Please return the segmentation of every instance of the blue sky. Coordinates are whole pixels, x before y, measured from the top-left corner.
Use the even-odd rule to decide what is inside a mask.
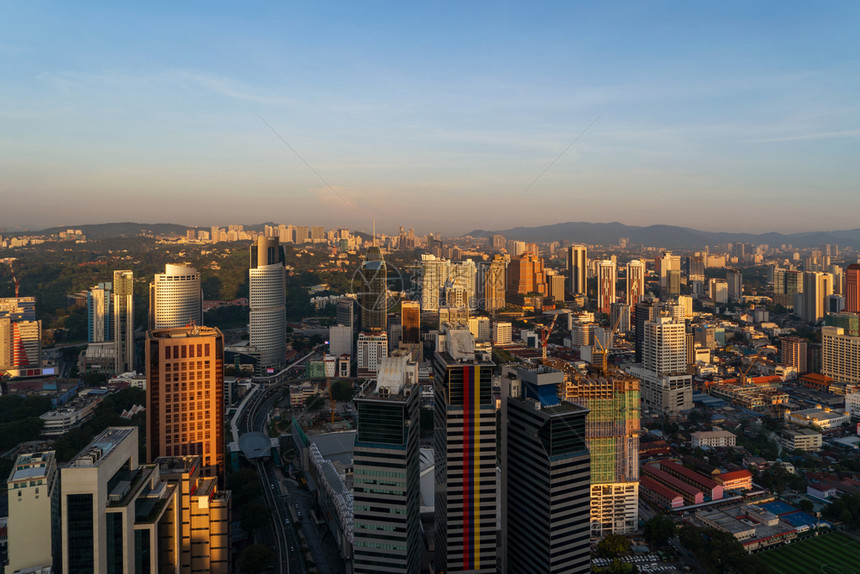
[[[631,225],[670,224],[725,231],[802,231],[860,227],[860,3],[730,2],[436,2],[180,3],[152,2],[133,7],[106,2],[74,3],[0,1],[0,229],[127,220],[205,225],[270,221],[367,228],[373,215],[381,231],[394,231],[399,224],[446,233],[573,221],[620,221]]]

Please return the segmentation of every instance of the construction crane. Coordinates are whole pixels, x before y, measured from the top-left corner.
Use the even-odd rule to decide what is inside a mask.
[[[609,348],[604,347],[602,343],[598,337],[594,337],[595,341],[600,348],[602,354],[601,358],[600,367],[601,372],[606,372],[608,368],[608,360],[609,350],[613,347],[614,335],[618,327],[621,317],[620,312],[611,326],[609,341],[607,347]]]
[[[558,318],[558,314],[555,314],[552,320],[548,329],[544,328],[541,339],[542,355],[542,362],[546,364],[547,358],[547,342],[550,335]]]
[[[741,371],[739,375],[738,380],[740,386],[745,386],[749,384],[747,377],[752,368],[759,360],[763,358],[763,353],[758,353],[753,359],[747,367]]]

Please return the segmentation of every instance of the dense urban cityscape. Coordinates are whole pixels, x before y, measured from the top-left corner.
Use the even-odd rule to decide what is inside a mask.
[[[295,224],[196,228],[117,224],[4,235],[0,241],[0,348],[3,497],[2,560],[6,573],[85,572],[556,572],[791,571],[792,565],[820,562],[846,572],[857,566],[860,519],[860,256],[856,244],[771,244],[744,241],[669,249],[620,237],[610,245],[560,240],[526,242],[509,234],[477,232],[463,237],[419,236],[409,228],[390,235]]]

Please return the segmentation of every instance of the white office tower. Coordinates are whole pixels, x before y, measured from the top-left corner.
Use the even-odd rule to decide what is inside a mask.
[[[259,237],[250,248],[249,289],[250,322],[249,331],[250,344],[257,357],[257,374],[261,375],[277,372],[284,366],[286,354],[286,315],[285,310],[286,288],[286,275],[283,254],[277,237]]]
[[[421,311],[434,311],[446,306],[453,307],[452,302],[446,302],[443,293],[454,291],[460,294],[464,300],[464,305],[471,309],[477,308],[478,300],[476,288],[477,282],[477,268],[473,260],[468,260],[457,263],[444,259],[440,259],[430,254],[423,254],[422,259],[421,292]]]
[[[350,326],[342,325],[334,325],[329,328],[329,353],[336,357],[343,355],[353,356],[353,331]]]
[[[626,304],[632,308],[643,299],[645,293],[644,289],[645,279],[645,271],[646,267],[644,262],[640,260],[633,260],[627,263],[626,274],[626,289],[625,294],[626,300]]]
[[[8,479],[8,558],[7,573],[33,568],[53,567],[53,571],[58,571],[60,564],[60,507],[59,478],[54,450],[19,455]]]
[[[676,414],[683,410],[692,409],[692,377],[686,373],[687,361],[686,331],[684,322],[676,322],[668,317],[659,317],[644,323],[643,359],[642,372],[636,373],[643,381],[641,389],[643,403],[668,414]]]
[[[183,327],[190,324],[203,325],[202,303],[203,299],[200,275],[194,268],[186,265],[166,264],[164,274],[155,274],[154,280],[150,285],[150,308],[149,331],[156,330]]]
[[[573,295],[581,294],[585,296],[587,289],[587,283],[586,285],[588,260],[587,259],[587,248],[583,245],[573,245],[568,248],[567,268],[568,274],[568,291]]]

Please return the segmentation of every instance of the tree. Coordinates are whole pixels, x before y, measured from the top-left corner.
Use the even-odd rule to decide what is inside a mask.
[[[243,554],[240,568],[243,574],[256,574],[264,571],[274,564],[275,555],[273,550],[267,546],[262,544],[255,544],[248,547]]]
[[[317,410],[321,409],[325,402],[325,399],[320,395],[313,395],[306,399],[305,405],[308,410]]]
[[[354,389],[352,382],[347,380],[338,380],[332,383],[332,394],[334,399],[339,402],[348,402],[353,399]]]
[[[814,508],[814,504],[810,500],[806,499],[802,499],[799,504],[800,510],[807,513],[811,513]]]
[[[657,515],[645,522],[644,527],[644,535],[646,540],[651,544],[657,546],[665,545],[668,541],[676,532],[676,528],[674,522],[668,517],[661,515]]]
[[[598,543],[597,549],[599,557],[612,558],[630,551],[630,544],[626,537],[617,534],[610,534]]]
[[[242,511],[242,526],[250,535],[256,530],[263,528],[270,524],[271,516],[269,509],[260,502],[254,501],[245,505]]]

